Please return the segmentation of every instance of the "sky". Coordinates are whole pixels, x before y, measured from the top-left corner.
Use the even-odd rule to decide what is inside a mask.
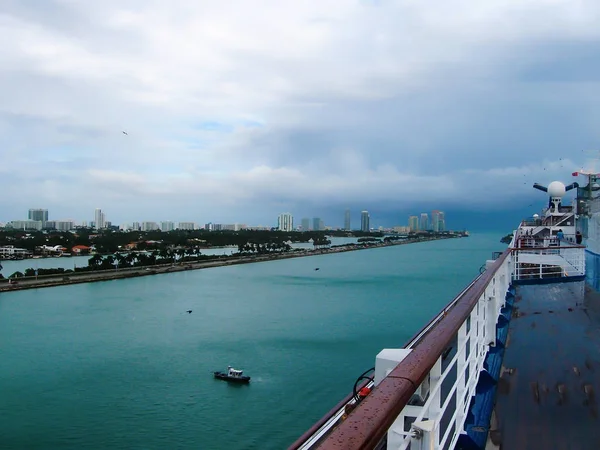
[[[0,173],[4,187],[0,202],[0,221],[26,219],[28,208],[47,208],[51,219],[93,220],[94,208],[101,208],[112,223],[163,220],[276,225],[278,213],[291,212],[298,223],[302,217],[322,217],[328,225],[343,225],[344,210],[351,207],[357,225],[361,209],[369,210],[375,225],[406,225],[408,215],[441,208],[454,228],[467,227],[477,217],[484,222],[497,217],[518,221],[522,215],[547,203],[544,194],[531,188],[533,183],[574,182],[571,173],[599,154],[600,2],[584,0],[487,0],[483,2],[460,0],[333,0],[155,1],[0,0]]]

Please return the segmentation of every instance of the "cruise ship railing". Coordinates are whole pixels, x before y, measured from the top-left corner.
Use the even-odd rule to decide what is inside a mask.
[[[558,246],[540,247],[520,247],[512,249],[514,260],[514,280],[520,280],[545,279],[579,276],[585,275],[585,247],[577,245],[563,245]]]
[[[488,351],[496,342],[496,326],[512,277],[512,256],[509,248],[495,260],[486,262],[486,271],[472,283],[413,339],[414,344],[401,349],[390,349],[402,356],[387,369],[383,377],[378,378],[376,364],[375,389],[343,420],[338,420],[336,425],[328,434],[320,429],[321,436],[316,445],[305,445],[310,438],[305,435],[290,448],[349,449],[374,449],[384,445],[389,449],[444,449],[453,448],[462,432],[469,406],[474,395],[479,374],[484,368],[484,361]]]

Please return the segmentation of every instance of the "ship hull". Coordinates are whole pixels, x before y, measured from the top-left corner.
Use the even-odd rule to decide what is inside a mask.
[[[219,372],[214,372],[214,378],[230,382],[242,384],[248,384],[250,381],[251,377],[248,376],[234,377],[229,376],[227,373]]]

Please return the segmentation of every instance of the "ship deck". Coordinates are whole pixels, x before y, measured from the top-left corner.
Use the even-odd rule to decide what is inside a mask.
[[[502,449],[597,449],[600,441],[600,421],[595,393],[600,387],[600,295],[580,282],[517,286],[514,312],[511,320],[501,376],[498,386],[495,411],[490,434],[491,441]]]

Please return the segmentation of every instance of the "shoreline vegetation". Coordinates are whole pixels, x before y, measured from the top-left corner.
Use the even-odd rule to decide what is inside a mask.
[[[121,254],[104,256],[97,254],[91,257],[88,266],[79,268],[75,271],[68,269],[39,269],[36,276],[34,269],[28,269],[23,273],[18,272],[7,278],[0,279],[0,292],[29,289],[130,278],[176,272],[234,265],[278,260],[385,247],[437,240],[457,238],[469,235],[462,233],[445,233],[436,235],[422,235],[405,238],[391,236],[382,240],[372,237],[359,238],[357,244],[344,244],[330,247],[330,241],[325,239],[315,244],[313,249],[292,249],[288,244],[268,246],[246,244],[238,246],[238,252],[228,256],[206,255],[188,255],[184,252],[180,253],[174,252],[130,253],[126,255]]]

